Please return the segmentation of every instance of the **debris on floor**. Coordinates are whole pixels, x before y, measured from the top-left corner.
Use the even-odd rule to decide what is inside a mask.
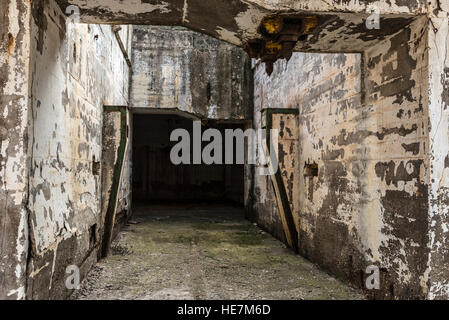
[[[131,225],[113,242],[110,256],[99,262],[71,299],[250,299],[364,299],[361,294],[320,270],[310,262],[286,248],[283,244],[244,219],[242,210],[234,208],[182,210],[155,210],[140,209],[136,213],[139,223]]]

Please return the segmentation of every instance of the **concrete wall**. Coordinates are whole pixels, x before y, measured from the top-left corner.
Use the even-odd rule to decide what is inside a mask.
[[[428,86],[429,94],[429,167],[429,213],[428,220],[429,230],[428,234],[430,251],[428,258],[428,268],[429,298],[436,299],[449,299],[449,293],[449,249],[449,134],[448,130],[449,126],[449,45],[449,17],[449,2],[442,2],[442,8],[439,17],[433,17],[429,23],[428,34],[429,44]]]
[[[14,1],[1,1],[0,6],[0,299],[21,299],[25,297],[26,275],[26,262],[28,250],[28,230],[26,204],[28,198],[29,152],[30,121],[31,115],[29,107],[29,70],[30,48],[30,30],[29,23],[31,15],[31,6],[29,1],[21,0]]]
[[[209,6],[207,17],[199,2],[176,12],[176,20],[234,43],[259,36],[256,29],[262,17],[273,11],[308,10],[344,11],[324,20],[313,36],[299,45],[305,50],[320,51],[364,50],[360,55],[324,55],[296,54],[287,66],[284,61],[277,63],[272,78],[267,78],[261,65],[256,71],[254,126],[261,127],[261,108],[295,108],[299,109],[297,172],[287,180],[299,192],[298,202],[292,200],[301,253],[331,272],[362,287],[365,267],[372,263],[381,267],[381,290],[368,293],[381,298],[447,298],[449,294],[448,253],[449,171],[448,96],[449,86],[448,17],[449,5],[442,1],[382,1],[381,13],[402,13],[401,17],[385,16],[388,25],[373,33],[364,29],[366,5],[372,2],[309,2],[253,0],[267,9],[244,5],[233,12],[223,1],[222,6]],[[102,105],[128,105],[128,67],[110,26],[86,25],[69,25],[54,0],[8,0],[0,5],[0,298],[45,298],[64,297],[67,293],[64,287],[65,267],[70,264],[80,265],[84,275],[96,259],[101,223],[101,178],[92,173],[94,162],[102,160]],[[135,38],[136,50],[127,54],[136,58],[132,106],[141,111],[159,108],[188,112],[204,118],[242,119],[251,117],[251,73],[246,55],[240,50],[182,29],[170,35],[162,28],[139,27]],[[248,171],[247,197],[253,205],[251,214],[260,224],[278,237],[283,239],[283,231],[269,177],[253,176],[251,167]],[[135,19],[137,13],[118,0],[82,2],[83,16],[116,23],[118,18]],[[159,16],[159,24],[175,17],[142,2],[147,11]],[[120,191],[119,208],[124,210],[129,203],[129,189],[124,182]],[[305,163],[318,163],[318,177],[303,177]],[[99,13],[98,6],[108,2],[127,13]],[[131,42],[125,27],[120,34],[124,44]],[[411,16],[427,12],[431,20]],[[122,179],[129,182],[129,164]],[[139,18],[153,22],[144,14]],[[414,19],[412,26],[402,28]]]
[[[198,31],[239,46],[243,46],[246,42],[261,39],[262,35],[257,31],[262,19],[270,15],[289,14],[307,16],[315,15],[319,18],[316,28],[308,31],[309,35],[306,41],[299,41],[296,46],[296,50],[337,52],[361,50],[366,47],[367,43],[373,44],[379,39],[395,33],[400,30],[416,15],[430,14],[447,8],[447,1],[437,0],[303,0],[211,0],[207,1],[189,0],[166,1],[162,0],[143,1],[133,0],[124,1],[120,0],[57,0],[63,9],[70,5],[78,5],[81,10],[81,20],[88,23],[147,24],[178,26],[183,26]],[[382,29],[367,29],[365,23],[370,10],[374,6],[382,16]]]
[[[31,242],[31,255],[28,261],[28,272],[27,299],[63,297],[68,294],[65,288],[65,270],[68,265],[78,265],[83,276],[96,260],[96,251],[100,240],[99,233],[101,226],[101,177],[93,173],[93,163],[102,160],[102,118],[104,105],[128,106],[128,89],[129,69],[110,26],[66,24],[66,19],[54,1],[33,1],[31,44],[31,101],[33,129],[31,158],[32,162],[29,189],[30,196],[28,204]],[[127,27],[120,32],[126,43]]]
[[[251,93],[252,75],[247,54],[239,48],[205,35],[181,28],[146,26],[135,26],[133,37],[133,65],[132,86],[130,99],[132,108],[141,110],[146,109],[159,109],[178,110],[193,114],[201,118],[220,119],[245,119],[251,116]]]
[[[381,290],[367,293],[381,298],[425,298],[428,290],[426,282],[428,211],[428,108],[426,36],[427,27],[424,20],[418,19],[411,26],[367,49],[363,54],[329,55],[295,54],[287,66],[284,61],[277,63],[272,78],[267,78],[261,65],[256,69],[255,92],[255,125],[260,125],[260,109],[265,108],[299,108],[299,170],[292,184],[297,184],[300,195],[297,211],[300,253],[328,270],[360,287],[364,286],[365,268],[372,263],[381,267]],[[257,198],[255,205],[259,223],[271,228],[270,224],[276,221],[278,233],[281,229],[275,210],[270,213],[271,205],[263,205],[273,196],[265,177],[256,177],[255,186]],[[309,163],[318,163],[318,177],[304,177],[304,166]]]
[[[376,45],[365,52],[364,67],[366,93],[364,106],[367,112],[365,126],[359,134],[367,137],[358,140],[370,145],[364,147],[362,155],[358,155],[358,159],[367,160],[363,168],[363,176],[368,178],[376,185],[375,189],[366,189],[370,195],[363,203],[364,216],[359,218],[360,241],[368,261],[378,263],[384,270],[382,277],[384,284],[389,286],[389,295],[393,297],[424,298],[427,294],[426,276],[428,245],[427,231],[428,227],[428,150],[429,138],[428,115],[429,114],[427,68],[429,60],[426,52],[427,40],[427,25],[425,19],[418,19],[409,27]]]

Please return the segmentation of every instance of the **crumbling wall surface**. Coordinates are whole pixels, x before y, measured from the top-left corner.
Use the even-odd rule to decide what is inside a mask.
[[[53,0],[32,1],[32,23],[31,98],[34,129],[32,137],[32,161],[28,207],[30,215],[31,256],[28,265],[28,276],[27,299],[63,298],[68,294],[65,283],[67,265],[75,265],[81,268],[81,278],[96,260],[101,222],[101,178],[93,164],[101,161],[103,105],[127,106],[129,69],[110,26],[78,24],[68,21]]]
[[[29,27],[30,13],[30,2],[23,0],[1,1],[0,6],[0,299],[21,299],[25,298],[26,272],[26,263],[28,248],[27,212],[26,208],[29,167],[29,163],[27,155],[29,150],[28,141],[30,126],[29,99],[28,95],[29,81],[29,61],[30,31]]]
[[[428,179],[429,175],[428,158],[429,136],[428,107],[428,56],[426,50],[428,41],[426,19],[420,18],[406,28],[375,46],[365,52],[364,63],[365,86],[366,94],[364,104],[366,115],[365,127],[355,132],[357,139],[364,144],[363,153],[357,157],[366,161],[359,173],[361,178],[367,179],[376,187],[362,188],[369,194],[362,202],[363,215],[359,215],[355,225],[359,239],[359,248],[367,262],[381,266],[381,291],[376,295],[392,298],[423,298],[427,296],[426,270],[428,215]],[[340,140],[338,144],[343,146],[354,137],[349,130]]]
[[[436,5],[437,0],[425,1],[427,0],[399,0],[385,1],[361,0],[357,1],[345,0],[334,0],[330,1],[326,0],[305,0],[301,1],[291,0],[247,0],[247,2],[256,4],[265,8],[276,11],[289,9],[299,11],[307,10],[308,11],[327,11],[360,12],[364,12],[372,6],[377,7],[380,13],[413,13],[417,14],[425,12],[427,8],[427,3]]]
[[[276,63],[272,78],[263,75],[263,67],[257,67],[255,85],[255,113],[266,107],[299,108],[299,172],[297,180],[299,192],[299,247],[302,254],[339,277],[364,289],[366,276],[365,271],[369,265],[379,266],[381,275],[380,290],[366,291],[377,298],[426,298],[428,172],[427,158],[428,124],[426,30],[425,19],[418,19],[410,26],[370,48],[362,54],[330,55],[295,54],[288,65],[283,62]],[[303,177],[306,164],[318,164],[317,177]],[[266,195],[267,191],[260,187],[260,193]]]
[[[429,298],[436,299],[449,299],[449,293],[449,166],[449,45],[449,21],[448,17],[449,3],[446,3],[446,12],[432,18],[429,22],[429,105],[429,122],[430,132],[429,149],[430,153],[429,164],[430,177],[429,194],[429,247],[428,268]]]
[[[256,39],[262,39],[258,29],[263,18],[271,15],[288,14],[319,17],[318,25],[312,30],[307,30],[311,33],[306,41],[299,41],[296,46],[297,51],[308,51],[313,52],[327,50],[327,52],[342,52],[342,50],[361,50],[378,39],[383,38],[396,32],[408,24],[414,15],[424,15],[446,5],[444,0],[297,0],[211,0],[207,1],[191,0],[174,0],[170,1],[160,0],[145,1],[133,0],[56,0],[64,11],[70,4],[80,7],[81,21],[87,23],[145,24],[183,26],[198,31],[239,46]],[[366,19],[373,11],[377,12],[382,15],[382,28],[374,30],[365,28]]]
[[[309,233],[312,237],[316,228],[317,211],[329,187],[329,183],[334,183],[334,188],[338,187],[338,171],[334,172],[335,177],[327,179],[326,175],[322,175],[320,187],[318,185],[318,177],[304,177],[304,168],[306,164],[318,163],[320,170],[324,165],[335,166],[335,162],[341,162],[338,151],[333,151],[323,144],[332,138],[332,134],[338,134],[339,130],[337,124],[342,126],[352,118],[351,110],[360,109],[360,57],[356,54],[349,55],[313,54],[295,53],[289,62],[281,61],[275,64],[274,71],[271,77],[267,77],[263,65],[258,66],[255,73],[254,102],[254,122],[257,128],[261,124],[261,110],[268,108],[284,108],[299,109],[298,128],[299,143],[297,152],[293,151],[292,161],[296,162],[297,171],[287,178],[285,185],[288,190],[298,190],[299,199],[293,201],[292,212],[299,230],[300,247],[304,245],[301,241],[304,234]],[[274,228],[270,225],[274,220],[277,224],[276,231],[282,232],[282,227],[277,209],[271,212],[265,203],[265,198],[274,198],[270,180],[255,174],[255,190],[257,195],[256,208],[259,221],[266,229]],[[330,246],[334,239],[329,239]],[[284,129],[279,126],[280,133]],[[338,236],[340,232],[332,232]],[[277,208],[276,198],[274,204]],[[304,251],[304,246],[299,248]]]
[[[147,26],[139,26],[134,28],[133,43],[133,71],[130,100],[132,108],[139,109],[144,108],[178,110],[190,113],[202,118],[217,119],[248,119],[251,115],[251,93],[252,76],[249,59],[246,53],[241,49],[208,36],[182,28]]]

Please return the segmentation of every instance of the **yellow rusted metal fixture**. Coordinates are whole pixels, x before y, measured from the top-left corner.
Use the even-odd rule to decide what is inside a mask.
[[[272,41],[266,41],[265,44],[265,53],[271,55],[277,55],[281,52],[282,48],[282,44]]]
[[[279,16],[267,16],[262,22],[261,29],[265,32],[270,35],[279,34],[281,31],[283,27],[283,19]]]
[[[305,164],[304,169],[304,176],[307,177],[317,177],[318,175],[318,164],[316,164],[315,162],[310,164]]]
[[[262,39],[257,39],[247,42],[245,48],[251,58],[260,58],[265,63],[267,73],[271,75],[273,68],[273,64],[279,59],[285,59],[288,61],[291,57],[296,43],[301,39],[306,38],[318,24],[320,19],[316,16],[269,15],[263,19],[258,29],[259,33],[262,35]]]

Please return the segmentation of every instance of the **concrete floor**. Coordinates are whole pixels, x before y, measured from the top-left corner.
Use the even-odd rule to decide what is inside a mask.
[[[98,263],[82,284],[80,289],[71,298],[76,299],[363,299],[360,294],[323,272],[303,258],[291,252],[283,244],[243,218],[243,213],[241,209],[223,207],[219,208],[195,207],[184,209],[152,207],[135,210],[134,223],[127,227],[112,244],[112,254],[106,259]]]

